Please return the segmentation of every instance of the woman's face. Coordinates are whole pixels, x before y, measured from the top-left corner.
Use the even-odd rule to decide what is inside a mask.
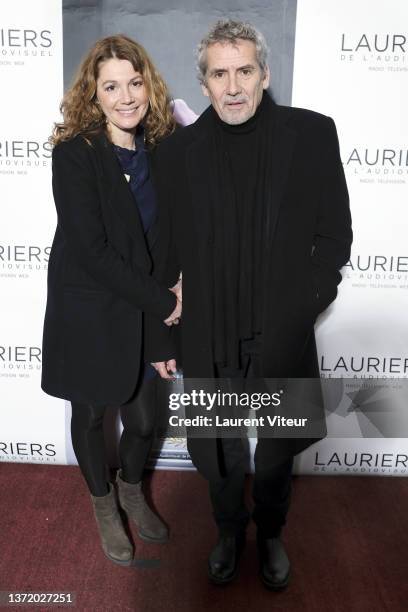
[[[142,121],[148,109],[149,102],[145,84],[140,73],[135,71],[131,63],[127,60],[113,58],[100,63],[96,95],[107,122],[107,127],[114,142],[124,136],[123,132],[134,133],[137,125]]]

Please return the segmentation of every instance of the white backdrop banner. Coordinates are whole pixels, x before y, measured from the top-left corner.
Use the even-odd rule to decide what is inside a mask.
[[[0,100],[0,175],[1,187],[0,284],[2,315],[0,324],[0,460],[51,463],[65,463],[65,437],[64,402],[47,396],[40,390],[42,324],[45,306],[47,262],[55,224],[54,208],[51,191],[50,146],[47,142],[62,94],[62,7],[60,0],[15,0],[0,4],[0,70],[2,89]]]
[[[316,327],[321,374],[327,378],[344,378],[327,399],[330,437],[309,449],[297,459],[295,470],[299,473],[327,473],[405,475],[408,464],[408,442],[372,416],[378,407],[375,388],[363,395],[366,377],[398,389],[400,379],[408,377],[408,253],[406,241],[408,188],[407,109],[408,99],[408,36],[404,27],[408,20],[408,3],[404,0],[297,0],[297,11],[292,104],[333,116],[338,129],[342,158],[350,192],[355,240],[336,302],[321,316]],[[0,328],[0,461],[76,463],[70,440],[70,404],[46,395],[40,389],[42,327],[45,305],[47,263],[56,220],[51,190],[51,151],[47,141],[63,93],[62,0],[17,0],[0,4],[0,71],[4,93],[0,98],[0,177],[1,187],[0,286],[3,307]],[[191,467],[184,439],[168,439],[155,450],[153,458],[159,466],[178,469]],[[366,408],[346,419],[345,415],[357,393]],[[274,57],[270,58],[273,89]],[[401,418],[406,418],[403,406],[399,407]]]
[[[323,377],[345,377],[344,394],[353,393],[364,385],[364,378],[385,379],[382,384],[396,385],[388,379],[408,378],[408,258],[407,238],[408,216],[408,154],[407,145],[408,123],[406,110],[408,102],[408,39],[405,26],[408,22],[408,3],[404,0],[345,0],[330,2],[323,0],[298,0],[292,105],[309,108],[333,117],[337,126],[342,157],[350,194],[353,221],[354,239],[350,261],[345,267],[338,298],[320,319],[316,328],[321,372]],[[298,462],[299,469],[306,472],[379,473],[358,458],[351,471],[344,460],[345,453],[370,454],[392,453],[396,457],[408,454],[408,439],[384,439],[379,428],[377,438],[358,440],[328,439],[305,452]],[[399,461],[396,470],[383,468],[383,474],[401,474],[407,472]],[[352,436],[357,432],[357,424],[349,419],[347,435]],[[320,469],[316,453],[324,456],[325,468]],[[339,463],[327,458],[337,452]]]

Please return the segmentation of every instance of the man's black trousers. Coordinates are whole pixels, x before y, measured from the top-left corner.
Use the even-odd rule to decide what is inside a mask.
[[[244,494],[245,477],[248,461],[248,441],[244,438],[217,438],[218,455],[223,478],[208,482],[215,521],[221,533],[236,534],[244,530],[249,522],[250,514],[245,503]],[[267,446],[274,443],[273,438],[262,437],[258,439],[254,457],[255,469],[252,492],[254,504],[253,518],[257,526],[259,538],[270,538],[278,536],[285,522],[290,502],[293,456],[278,465],[269,466]],[[242,369],[234,370],[217,366],[217,374],[229,388],[230,391],[235,391],[242,379],[260,378],[259,345],[255,342],[248,342],[242,345]]]

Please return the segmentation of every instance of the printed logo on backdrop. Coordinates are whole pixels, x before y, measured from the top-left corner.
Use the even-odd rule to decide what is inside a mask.
[[[393,453],[347,451],[347,439],[400,438],[408,437],[408,421],[406,410],[408,399],[408,381],[403,379],[381,381],[368,379],[362,380],[347,379],[327,380],[323,378],[321,382],[327,418],[327,438],[344,440],[340,449],[333,451],[334,444],[318,447],[311,457],[311,468],[317,472],[329,472],[373,474],[403,474],[408,472],[408,454]],[[341,356],[342,366],[347,361]],[[408,358],[405,362],[408,369]]]
[[[0,346],[0,378],[14,380],[18,379],[19,381],[32,379],[34,377],[39,378],[41,370],[42,356],[42,351],[40,347],[36,346],[16,345],[4,344]]]
[[[351,147],[343,156],[343,165],[348,179],[357,179],[360,183],[373,184],[371,183],[386,184],[406,184],[408,179],[408,149],[396,146],[392,147],[374,146],[369,147],[364,145]]]
[[[4,66],[13,68],[26,65],[35,61],[41,61],[53,55],[54,36],[52,31],[48,29],[34,29],[16,27],[13,25],[0,27],[0,66]]]
[[[15,244],[0,244],[0,278],[20,281],[21,280],[32,278],[36,275],[46,273],[48,267],[48,263],[51,247],[47,246],[30,244],[17,243]]]
[[[49,142],[35,138],[16,139],[12,138],[6,139],[0,137],[0,174],[15,175],[19,177],[27,176],[36,170],[50,167],[51,163],[52,150],[52,146]]]
[[[32,463],[34,462],[43,463],[55,463],[57,454],[55,444],[51,443],[42,443],[30,441],[10,441],[0,440],[0,461],[9,462],[13,462],[24,461]]]
[[[370,289],[374,290],[379,289],[395,289],[399,290],[404,289],[408,289],[408,255],[357,254],[352,255],[349,261],[343,268],[343,279],[351,284],[354,288]]]
[[[404,356],[388,356],[362,353],[349,355],[335,354],[334,352],[329,355],[323,354],[320,357],[320,371],[322,378],[381,379],[398,378],[396,379],[408,378],[408,355]]]
[[[327,423],[328,437],[339,437],[339,431],[343,431],[340,437],[374,438],[397,438],[408,437],[408,418],[406,414],[406,407],[408,400],[408,381],[401,378],[389,380],[382,382],[366,378],[362,380],[342,379],[343,390],[340,396],[336,387],[334,394],[331,386],[333,382],[337,386],[339,381],[323,379],[322,385],[325,401],[325,409],[328,416]]]
[[[334,473],[337,472],[343,473],[374,474],[378,475],[405,474],[408,472],[408,455],[404,453],[366,452],[347,451],[342,449],[337,451],[328,450],[326,451],[316,451],[314,454],[313,471],[318,472]]]
[[[382,72],[398,72],[403,73],[408,71],[407,51],[408,47],[408,35],[398,32],[383,33],[367,32],[354,33],[344,32],[340,34],[339,45],[339,58],[341,62],[359,66],[371,71]]]

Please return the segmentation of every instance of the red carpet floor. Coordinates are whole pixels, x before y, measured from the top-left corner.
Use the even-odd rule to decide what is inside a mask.
[[[153,502],[171,528],[171,541],[164,545],[148,545],[135,536],[137,559],[159,559],[159,567],[120,568],[105,558],[100,548],[90,502],[78,469],[74,467],[0,464],[0,591],[76,592],[76,606],[58,609],[89,611],[200,612],[208,609],[225,612],[278,610],[292,612],[402,612],[408,610],[408,478],[354,477],[295,477],[292,504],[284,537],[293,565],[292,582],[286,591],[278,594],[266,591],[258,579],[254,527],[250,529],[237,581],[225,587],[211,586],[206,575],[206,558],[215,540],[216,532],[212,522],[206,484],[195,472],[156,471],[149,480]],[[8,607],[7,610],[50,610],[54,607]]]

